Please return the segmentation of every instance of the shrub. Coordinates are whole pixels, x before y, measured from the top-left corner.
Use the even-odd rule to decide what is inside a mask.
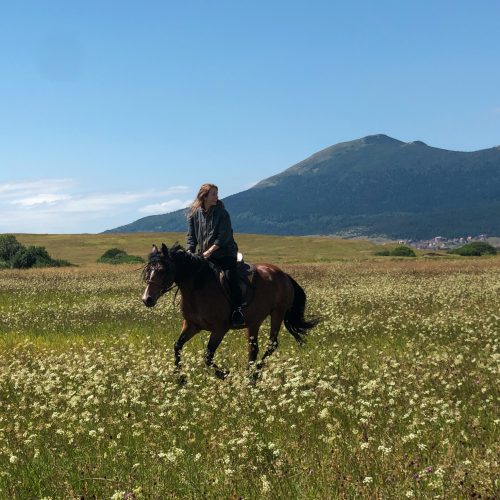
[[[2,261],[9,262],[12,257],[18,252],[24,248],[22,244],[18,241],[14,235],[10,234],[2,234],[0,237],[0,260]]]
[[[33,267],[36,261],[36,256],[30,251],[26,248],[21,248],[10,260],[11,267],[19,269],[25,269]]]
[[[117,248],[112,248],[103,253],[103,255],[96,262],[103,263],[113,264],[132,263],[143,263],[144,259],[141,257],[127,254],[125,251]]]
[[[456,249],[450,251],[450,253],[459,255],[464,256],[471,256],[492,255],[496,255],[497,251],[495,247],[486,242],[479,241],[477,242],[472,242],[464,245]]]
[[[34,267],[58,267],[71,266],[72,264],[66,260],[58,259],[53,259],[48,253],[45,247],[35,246],[30,246],[26,249],[35,257]]]
[[[54,261],[50,256],[44,247],[32,246],[27,247],[27,252],[31,254],[35,259],[34,266],[39,267],[47,267],[53,265]]]
[[[390,254],[389,250],[388,249],[384,249],[379,251],[374,252],[374,255],[377,256],[389,256]]]
[[[25,269],[33,267],[55,267],[68,266],[73,265],[67,261],[52,259],[45,248],[40,246],[30,246],[26,247],[17,241],[13,235],[0,235],[0,269],[10,267],[20,269]]]
[[[398,245],[390,251],[390,255],[392,256],[405,257],[416,257],[416,255],[413,249],[407,246],[403,245]]]

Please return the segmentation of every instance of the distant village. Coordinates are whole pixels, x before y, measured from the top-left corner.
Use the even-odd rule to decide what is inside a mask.
[[[438,236],[428,240],[413,240],[409,239],[403,240],[399,240],[397,243],[411,246],[423,250],[427,249],[434,250],[445,250],[457,248],[467,243],[475,241],[486,241],[489,236],[485,234],[481,234],[477,236],[467,236],[463,237],[449,238]]]

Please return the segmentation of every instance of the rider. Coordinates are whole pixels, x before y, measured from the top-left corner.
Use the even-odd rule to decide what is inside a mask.
[[[194,253],[198,245],[203,257],[210,260],[223,270],[228,280],[231,296],[233,310],[231,320],[233,326],[243,326],[245,322],[242,312],[243,302],[241,291],[238,284],[237,267],[237,254],[238,248],[233,236],[233,232],[230,217],[223,204],[218,198],[218,186],[207,183],[201,186],[196,198],[191,205],[188,217],[187,247],[189,252]]]

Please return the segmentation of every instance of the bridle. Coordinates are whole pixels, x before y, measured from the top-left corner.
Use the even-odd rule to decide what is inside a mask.
[[[159,269],[159,266],[156,265],[151,267],[151,270],[149,274],[148,272],[148,279],[147,277],[146,282],[147,286],[152,285],[160,289],[160,295],[162,295],[173,289],[176,286],[174,281],[172,279],[172,284],[168,287],[164,287],[163,283],[160,284],[152,279],[151,278],[152,275],[154,271]]]

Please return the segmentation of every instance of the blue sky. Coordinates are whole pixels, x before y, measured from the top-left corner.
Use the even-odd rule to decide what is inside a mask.
[[[0,232],[72,233],[97,232],[131,222],[146,215],[168,212],[187,205],[203,182],[217,183],[222,197],[245,189],[332,144],[382,132],[403,141],[420,140],[439,148],[469,151],[500,145],[500,37],[498,33],[500,3],[491,1],[376,1],[288,1],[80,2],[46,1],[1,2],[0,14]]]

